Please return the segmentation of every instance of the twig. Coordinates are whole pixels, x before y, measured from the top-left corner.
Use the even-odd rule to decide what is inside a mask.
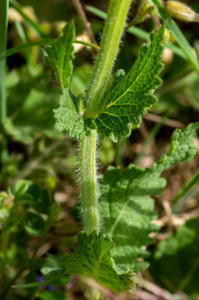
[[[165,119],[163,123],[165,125],[170,126],[168,127],[179,128],[185,128],[185,125],[182,123],[178,121],[169,119]],[[143,115],[142,117],[147,120],[152,121],[156,123],[159,123],[160,122],[162,117],[154,114],[148,113],[146,114],[148,115]]]
[[[95,38],[91,30],[90,25],[88,21],[85,13],[81,4],[79,0],[73,0],[74,6],[75,6],[78,13],[81,19],[88,34],[92,43],[95,44],[96,44]]]
[[[159,22],[151,12],[150,15],[155,24],[156,24],[160,29],[161,25]]]

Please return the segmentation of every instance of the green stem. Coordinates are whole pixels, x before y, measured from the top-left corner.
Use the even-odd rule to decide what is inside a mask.
[[[120,41],[128,11],[130,6],[131,0],[111,0],[105,25],[99,51],[92,75],[90,79],[89,86],[87,94],[87,105],[86,109],[84,113],[84,119],[94,118],[98,115],[99,111],[99,104],[100,100],[106,89],[107,85],[109,81],[110,74],[117,54]]]
[[[184,185],[184,187],[180,190],[178,192],[174,198],[173,197],[172,203],[176,204],[189,190],[199,182],[199,170],[191,179],[188,183]]]
[[[47,45],[51,44],[54,40],[55,39],[45,39],[43,40],[39,40],[35,42],[31,42],[18,46],[12,48],[8,50],[7,50],[6,54],[3,54],[0,58],[2,57],[3,58],[8,57],[18,52],[19,51],[24,50],[31,47],[43,45]],[[99,46],[95,45],[91,43],[77,40],[75,40],[74,43],[76,44],[80,44],[93,48],[97,50],[99,50]]]
[[[2,134],[1,151],[1,163],[3,164],[5,161],[7,157],[7,142],[5,136],[4,129],[3,131],[3,126],[5,122],[7,114],[7,106],[6,99],[5,82],[6,62],[6,58],[1,58],[0,61],[0,130]],[[9,0],[1,0],[1,5],[0,26],[0,57],[4,56],[6,52],[7,35],[7,31],[8,13]]]
[[[84,135],[80,143],[80,173],[81,183],[82,199],[83,213],[84,229],[87,234],[91,233],[93,229],[99,230],[99,214],[98,203],[97,186],[96,163],[96,130],[92,130],[90,138]]]
[[[113,65],[118,49],[124,26],[129,7],[130,7],[131,0],[111,0],[108,12],[107,20],[104,29],[99,51],[93,73],[90,80],[87,95],[87,107],[83,116],[86,118],[94,117],[97,113],[100,100],[106,88]],[[95,227],[99,232],[100,226],[100,221],[98,203],[98,193],[96,169],[96,141],[97,135],[96,130],[92,130],[90,137],[84,135],[81,140],[80,145],[80,174],[82,197],[83,215],[84,229],[87,234],[90,234]]]

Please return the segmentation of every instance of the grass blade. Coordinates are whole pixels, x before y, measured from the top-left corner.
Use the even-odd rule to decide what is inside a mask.
[[[170,30],[172,34],[175,38],[179,45],[182,49],[188,60],[199,77],[199,63],[197,59],[194,55],[192,51],[192,49],[187,40],[178,26],[175,22],[165,10],[158,0],[149,0],[149,1],[152,5],[156,5],[158,9],[159,14],[163,20],[167,20],[168,18],[168,22],[167,25]]]
[[[15,26],[18,34],[23,45],[27,43],[27,39],[21,23],[19,21],[15,20]],[[35,70],[36,66],[31,55],[30,51],[26,51],[28,50],[26,48],[25,53],[27,63],[27,67],[28,67],[30,73],[33,74],[34,72],[34,68]]]
[[[185,196],[186,193],[192,189],[192,187],[194,187],[199,181],[199,171],[197,171],[194,176],[190,179],[190,181],[185,184],[181,190],[180,189],[174,198],[173,198],[172,202],[175,204],[184,196]]]
[[[53,39],[42,39],[44,40],[39,40],[34,42],[30,42],[19,46],[14,47],[8,50],[7,49],[6,55],[0,56],[0,57],[5,58],[3,57],[8,57],[18,52],[18,51],[25,50],[32,47],[37,46],[45,45],[49,45],[55,40]],[[93,48],[97,50],[99,50],[99,46],[95,45],[91,43],[86,42],[77,40],[75,40],[74,43],[79,44],[85,45],[85,46]]]
[[[3,136],[1,144],[1,155],[0,153],[1,162],[2,166],[7,157],[7,144],[3,127],[5,120],[7,116],[7,105],[6,101],[5,84],[6,59],[1,57],[0,62],[0,130]],[[9,1],[10,0],[3,0],[5,1],[1,1],[1,5],[0,26],[0,57],[4,56],[6,51],[7,35],[8,12]]]
[[[39,25],[35,22],[25,13],[24,13],[23,9],[20,4],[16,1],[12,0],[10,0],[10,7],[14,8],[23,18],[32,28],[35,32],[39,34],[42,38],[46,38],[48,37],[42,30]]]

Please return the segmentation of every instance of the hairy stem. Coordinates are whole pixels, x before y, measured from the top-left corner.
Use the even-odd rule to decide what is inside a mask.
[[[84,119],[94,118],[98,115],[99,107],[99,103],[101,98],[105,91],[114,62],[117,54],[120,41],[128,11],[130,6],[131,0],[111,0],[109,8],[106,22],[100,46],[100,48],[92,75],[90,79],[89,86],[87,94],[87,107],[84,113]]]
[[[109,77],[118,49],[124,26],[129,7],[130,7],[131,0],[111,0],[109,8],[106,22],[99,51],[93,73],[91,77],[87,94],[87,107],[84,113],[84,118],[89,118],[94,117],[97,113],[100,100],[106,88]],[[98,194],[96,168],[96,141],[97,135],[96,130],[92,130],[91,137],[83,136],[80,145],[80,173],[82,196],[84,231],[89,235],[95,227],[99,232],[100,226],[100,221],[98,203]]]
[[[0,129],[3,136],[3,138],[1,144],[1,163],[3,164],[7,157],[7,144],[4,131],[3,126],[5,122],[7,114],[7,105],[6,101],[5,82],[6,61],[6,59],[1,57],[0,62]],[[4,56],[6,52],[7,34],[7,28],[8,12],[9,0],[1,0],[1,4],[0,11],[1,12],[0,19],[0,57]]]
[[[83,136],[83,137],[80,143],[80,173],[81,183],[82,199],[83,213],[84,229],[87,234],[91,233],[93,229],[99,230],[99,216],[98,203],[97,186],[96,163],[95,151],[96,145],[96,130],[92,130],[91,137]]]

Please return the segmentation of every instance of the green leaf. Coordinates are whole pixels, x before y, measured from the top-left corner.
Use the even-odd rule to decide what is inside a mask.
[[[29,234],[30,234],[36,237],[41,235],[43,232],[45,228],[45,222],[43,218],[39,215],[35,213],[31,212],[27,212],[25,216],[24,215],[24,220],[25,228]]]
[[[69,83],[69,79],[72,74],[72,69],[73,69],[71,61],[74,57],[73,53],[74,49],[73,45],[75,38],[75,29],[73,20],[71,20],[71,21],[67,23],[65,27],[64,26],[62,35],[57,38],[50,46],[45,46],[43,50],[44,58],[44,62],[49,66],[55,71],[56,77],[61,87],[61,89],[62,93]]]
[[[196,299],[199,292],[199,286],[198,282],[199,274],[199,234],[198,236],[199,228],[199,217],[188,221],[182,226],[178,228],[177,232],[173,234],[166,240],[159,243],[157,249],[154,254],[150,259],[151,265],[150,269],[150,273],[157,283],[165,288],[169,289],[173,292],[182,291],[191,297],[191,299]]]
[[[181,130],[177,130],[173,133],[171,146],[167,154],[162,157],[151,169],[145,168],[138,168],[134,165],[129,165],[127,169],[123,170],[113,167],[109,167],[102,178],[100,184],[101,189],[100,204],[101,213],[104,225],[105,234],[110,236],[116,244],[112,251],[116,264],[122,264],[136,271],[140,268],[138,259],[147,257],[150,253],[141,247],[151,244],[153,241],[148,235],[152,232],[157,230],[157,227],[149,222],[157,217],[153,211],[154,207],[154,201],[150,195],[160,194],[166,184],[166,180],[160,177],[161,173],[172,165],[181,161],[187,161],[193,158],[196,152],[196,147],[191,143],[196,134],[196,130],[199,125],[199,123],[194,123],[189,125],[186,129]]]
[[[44,276],[45,282],[42,282],[42,285],[49,283],[67,274],[71,274],[87,276],[93,278],[101,284],[109,288],[117,293],[121,291],[127,291],[133,283],[131,277],[133,274],[133,272],[123,268],[122,269],[116,266],[111,254],[111,250],[115,245],[109,237],[105,237],[101,231],[98,235],[95,229],[89,236],[84,232],[80,232],[77,237],[77,241],[78,245],[74,249],[74,253],[70,254],[64,254],[60,259],[59,264],[59,268],[52,271],[48,274]],[[18,286],[14,286],[14,288],[20,288],[29,287],[26,285],[22,285]],[[38,286],[38,283],[34,283],[28,286],[31,287]]]
[[[54,110],[56,122],[55,124],[55,128],[59,131],[67,131],[68,135],[71,137],[75,136],[78,141],[84,131],[84,121],[80,114],[76,111],[76,109],[75,105],[70,96],[69,91],[68,89],[64,89],[63,94],[61,97],[60,102],[60,106],[56,109]]]
[[[119,83],[113,85],[105,94],[101,102],[99,109],[99,113],[96,119],[97,129],[100,136],[106,135],[114,141],[117,141],[118,135],[126,136],[130,135],[132,126],[134,124],[140,124],[142,115],[147,113],[146,109],[152,106],[157,100],[152,94],[157,87],[161,84],[161,80],[157,77],[164,65],[161,63],[163,48],[161,44],[163,40],[166,23],[164,23],[158,33],[151,33],[150,38],[151,44],[145,44],[141,47],[138,58],[127,76],[122,80],[123,74],[117,74],[119,77]]]
[[[82,275],[94,278],[98,282],[116,292],[127,291],[131,283],[130,275],[132,275],[132,271],[125,271],[116,266],[111,254],[110,250],[114,247],[114,243],[112,241],[109,237],[105,237],[101,231],[98,235],[95,230],[88,236],[85,232],[80,232],[77,237],[78,246],[74,248],[74,254],[64,254],[60,259],[59,267],[65,268],[65,273],[70,274]]]

